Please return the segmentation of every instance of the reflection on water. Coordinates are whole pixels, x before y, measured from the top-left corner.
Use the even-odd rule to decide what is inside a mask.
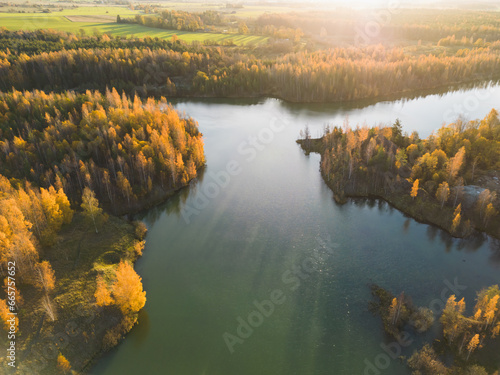
[[[389,343],[381,328],[380,320],[368,311],[369,285],[375,283],[396,293],[405,291],[417,305],[426,306],[441,296],[446,283],[456,280],[467,288],[460,294],[472,305],[479,289],[499,282],[500,242],[478,233],[467,239],[457,239],[438,229],[412,220],[381,200],[355,199],[342,206],[337,205],[319,173],[319,155],[306,156],[294,141],[307,122],[314,134],[323,128],[324,123],[342,122],[346,113],[332,107],[298,106],[267,98],[250,103],[243,101],[178,101],[176,107],[197,119],[205,138],[207,167],[197,180],[178,192],[167,202],[144,213],[141,217],[149,228],[144,256],[135,264],[147,292],[147,303],[137,326],[123,343],[97,364],[92,373],[98,375],[132,374],[289,375],[364,374],[367,361],[373,361],[381,352],[381,345]],[[425,135],[440,126],[445,108],[475,92],[471,90],[398,102],[386,102],[347,111],[351,123],[391,122],[400,116],[407,131],[418,130]],[[225,332],[237,334],[238,324],[256,309],[255,302],[269,299],[270,293],[278,289],[284,293],[285,301],[235,346],[235,351],[232,355],[222,337]],[[210,174],[224,171],[229,160],[237,160],[243,169],[187,223],[181,214],[211,182]],[[289,125],[249,161],[238,150],[238,146],[276,119],[287,119]],[[326,238],[338,245],[329,257],[318,259],[318,239]],[[401,362],[393,360],[383,374],[406,375],[410,372]],[[314,270],[305,273],[299,268],[306,259],[316,259]],[[404,350],[403,355],[409,355],[422,344],[423,338],[414,337],[414,345]],[[486,100],[476,113],[488,113],[492,104]],[[435,337],[440,330],[437,323],[425,338]],[[298,277],[301,285],[292,289]],[[493,90],[498,99],[499,86]]]

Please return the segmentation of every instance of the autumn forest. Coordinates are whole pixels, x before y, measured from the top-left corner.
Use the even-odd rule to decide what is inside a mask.
[[[397,8],[314,4],[234,2],[223,4],[163,1],[158,3],[112,1],[108,4],[16,1],[0,5],[0,259],[0,321],[7,353],[0,354],[1,364],[9,374],[111,374],[134,371],[129,350],[138,350],[161,331],[153,346],[162,350],[157,368],[153,359],[142,369],[149,374],[177,373],[248,374],[326,374],[338,359],[334,373],[352,374],[364,366],[364,374],[381,374],[384,366],[365,360],[379,349],[369,340],[392,344],[410,331],[416,344],[391,359],[389,374],[499,374],[500,290],[486,270],[464,297],[452,289],[438,312],[418,305],[433,286],[418,261],[470,276],[471,254],[459,254],[450,261],[453,246],[492,249],[491,264],[496,264],[500,234],[500,107],[489,107],[476,119],[474,110],[443,122],[442,96],[495,89],[500,79],[500,12],[494,3]],[[440,114],[427,133],[429,117],[417,118],[409,125],[391,112],[389,122],[376,121],[378,105],[402,106],[414,99],[422,102],[421,113],[437,107]],[[335,251],[350,252],[339,257],[340,271],[305,255],[305,238],[326,248],[319,234],[323,229],[334,237]],[[387,246],[378,237],[397,220],[386,216],[385,205],[406,219],[403,231],[387,241],[405,259],[418,259],[409,266],[394,266],[394,257],[376,252]],[[228,356],[224,336],[234,322],[238,323],[230,351],[249,350],[243,355]],[[225,169],[249,151],[256,156],[231,176]],[[286,359],[265,361],[271,350],[261,350],[267,337],[269,347],[286,349]],[[423,247],[405,255],[404,236],[409,232]],[[315,173],[330,193],[316,198],[319,187],[304,173]],[[449,259],[433,254],[437,229]],[[358,358],[349,356],[354,335],[364,339]],[[194,206],[198,224],[182,220],[185,209]],[[366,229],[362,226],[377,201],[380,210]],[[287,135],[278,138],[274,122],[285,122]],[[297,281],[298,295],[286,295],[284,286]],[[331,221],[319,221],[326,206],[333,214]],[[363,282],[340,280],[345,270]],[[364,123],[349,122],[349,114],[362,115]],[[311,290],[298,289],[308,279]],[[430,242],[422,237],[424,223]],[[292,218],[297,226],[287,233]],[[353,255],[366,247],[370,252]],[[305,267],[309,258],[316,266]]]

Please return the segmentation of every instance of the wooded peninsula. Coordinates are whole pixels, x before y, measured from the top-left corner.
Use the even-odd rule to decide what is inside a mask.
[[[0,319],[4,329],[16,337],[17,367],[13,373],[74,374],[86,372],[98,357],[119,343],[136,323],[146,302],[146,292],[133,265],[145,248],[146,225],[132,220],[133,214],[158,204],[195,180],[206,164],[203,139],[196,120],[177,111],[168,101],[172,98],[277,98],[290,102],[314,102],[333,103],[407,96],[423,90],[446,89],[466,84],[481,85],[500,80],[500,25],[496,11],[472,10],[398,9],[398,18],[368,36],[361,12],[340,7],[331,11],[264,12],[255,16],[234,15],[242,4],[227,4],[228,12],[171,10],[166,4],[126,4],[125,15],[109,18],[109,9],[92,21],[111,31],[66,29],[53,25],[32,27],[23,21],[24,6],[35,15],[66,11],[79,6],[55,3],[41,10],[41,5],[14,3],[7,26],[0,29],[0,272],[4,286],[0,292]],[[500,118],[495,108],[483,120],[458,120],[425,139],[404,132],[398,119],[389,127],[326,127],[321,138],[313,140],[307,128],[299,142],[306,152],[321,153],[321,174],[340,204],[350,197],[373,197],[382,199],[415,219],[435,225],[460,238],[481,231],[500,239],[499,193],[500,189]],[[441,318],[445,336],[464,369],[471,354],[499,333],[499,287],[482,290],[472,318],[465,315],[465,301],[450,298]],[[413,314],[423,332],[433,321],[427,311],[413,307],[406,299],[375,288],[374,293],[379,299],[377,307],[389,334],[399,331]],[[431,346],[426,346],[407,361],[416,374],[450,373]],[[119,34],[117,30],[124,26],[141,33],[179,32],[168,38]],[[80,17],[96,17],[95,9],[86,10]],[[5,367],[16,360],[0,357]],[[486,374],[485,370],[476,368],[474,374]],[[3,335],[0,341],[12,346]]]

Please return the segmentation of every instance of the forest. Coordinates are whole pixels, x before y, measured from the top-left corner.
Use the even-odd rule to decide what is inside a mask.
[[[27,373],[69,373],[74,369],[78,371],[87,365],[91,358],[114,346],[137,321],[139,310],[144,306],[146,299],[141,280],[131,265],[143,253],[145,228],[142,224],[132,224],[104,213],[90,187],[85,187],[79,200],[80,204],[71,204],[62,187],[39,188],[26,181],[10,180],[0,174],[0,263],[4,278],[3,295],[0,299],[0,318],[2,326],[16,345],[17,353],[24,353],[26,360],[18,361],[18,370]],[[89,318],[100,317],[91,327]],[[84,239],[87,245],[85,252],[80,248]],[[12,325],[12,312],[17,314]],[[76,345],[67,346],[71,339]],[[68,326],[69,318],[74,326]]]
[[[160,16],[137,15],[133,18],[125,18],[117,17],[117,23],[135,23],[149,27],[153,27],[166,29],[190,31],[195,31],[201,29],[209,28],[211,30],[215,30],[215,28],[209,26],[222,26],[226,23],[223,15],[215,11],[207,11],[200,13],[195,13],[183,11],[176,11],[162,10]]]
[[[84,94],[65,92],[61,94],[47,94],[41,91],[0,93],[0,117],[1,147],[0,173],[18,181],[29,181],[37,186],[46,187],[53,185],[63,189],[73,200],[77,200],[86,186],[95,191],[99,200],[112,212],[121,213],[144,207],[151,199],[158,200],[169,192],[185,185],[196,176],[197,170],[204,165],[203,142],[195,120],[188,118],[183,118],[162,99],[159,103],[152,99],[143,101],[137,97],[131,98],[112,89],[104,94],[88,91]]]
[[[4,28],[0,28],[0,51],[8,51],[13,54],[17,55],[24,54],[29,56],[38,55],[44,52],[54,52],[63,50],[94,49],[145,49],[156,50],[160,49],[173,50],[179,52],[204,52],[203,47],[189,44],[173,40],[165,40],[157,38],[130,38],[110,37],[106,34],[98,36],[89,36],[84,33],[76,34],[53,30],[35,30],[31,31],[25,30],[11,31]]]
[[[0,301],[0,318],[6,331],[17,336],[17,350],[28,357],[19,364],[21,371],[51,374],[80,371],[90,364],[92,359],[115,346],[138,320],[138,313],[147,301],[141,280],[132,265],[142,253],[145,243],[143,239],[147,229],[142,223],[132,223],[114,216],[133,213],[161,202],[175,191],[187,185],[205,164],[202,136],[195,121],[176,112],[165,99],[139,99],[111,89],[102,93],[97,91],[49,93],[42,91],[14,91],[0,93],[0,271],[6,280]],[[68,319],[86,329],[68,330]],[[54,338],[54,331],[64,336],[65,345]],[[10,322],[12,310],[17,312],[15,327]],[[89,325],[90,317],[96,322]],[[74,345],[66,345],[72,339]]]
[[[359,197],[374,196],[381,197],[418,220],[434,223],[457,237],[469,236],[475,228],[500,238],[499,203],[497,199],[499,187],[491,173],[500,170],[500,119],[497,111],[493,109],[483,120],[464,121],[459,119],[454,123],[444,126],[426,139],[420,139],[416,131],[409,135],[402,132],[402,125],[398,119],[392,127],[357,127],[352,130],[347,122],[343,127],[326,128],[322,139],[311,139],[307,130],[299,141],[306,150],[320,152],[321,156],[321,172],[325,181],[334,192],[338,201],[343,202],[346,197]]]
[[[145,14],[132,17],[118,17],[117,23],[130,23],[171,30],[217,32],[237,32],[241,34],[266,35],[276,39],[288,39],[296,43],[304,41],[315,48],[336,47],[357,40],[366,43],[368,35],[369,44],[381,43],[385,45],[407,43],[412,41],[429,42],[436,44],[442,39],[454,36],[458,40],[466,39],[463,45],[496,41],[500,39],[500,24],[494,13],[483,11],[448,10],[446,16],[429,9],[403,9],[396,6],[385,11],[381,10],[379,18],[384,25],[375,36],[364,29],[366,22],[370,20],[364,11],[347,8],[320,11],[308,10],[279,13],[267,12],[256,17],[242,17],[211,10],[200,12],[175,11],[159,6],[139,5],[136,9],[143,9]],[[360,37],[360,30],[365,32],[365,37]]]
[[[92,49],[66,49],[54,52],[42,52],[38,54],[14,53],[9,50],[0,53],[0,90],[47,90],[62,91],[68,88],[83,91],[90,88],[103,91],[107,88],[113,87],[130,95],[217,97],[254,97],[271,96],[294,102],[333,102],[386,97],[417,90],[448,86],[467,82],[490,81],[498,78],[500,62],[500,41],[469,49],[460,49],[455,55],[409,55],[400,48],[388,48],[378,45],[357,48],[351,47],[312,52],[296,52],[264,60],[238,50],[231,51],[220,47],[204,47],[201,51],[191,52],[187,50],[139,48],[110,48],[113,43],[105,36],[101,36],[96,43],[103,47]],[[14,38],[30,38],[28,32],[25,36],[17,34]]]
[[[118,16],[112,27],[148,27],[186,32],[262,35],[266,45],[235,45],[230,41],[184,42],[174,35],[171,39],[93,33],[46,30],[0,30],[0,272],[6,285],[0,293],[0,318],[6,331],[11,330],[10,306],[19,312],[13,328],[25,358],[21,370],[51,374],[86,370],[96,357],[115,346],[137,321],[146,301],[146,293],[133,265],[145,248],[146,225],[121,218],[156,205],[195,180],[205,165],[204,142],[196,120],[176,111],[166,98],[199,97],[273,97],[292,102],[340,102],[397,97],[425,90],[500,80],[500,21],[492,12],[450,11],[445,19],[438,11],[404,10],[367,43],[356,43],[357,31],[364,21],[356,11],[270,13],[244,18],[226,12],[208,11],[190,12],[138,4],[144,12],[131,18]],[[348,197],[381,197],[416,219],[437,225],[457,237],[466,237],[479,230],[500,239],[499,190],[492,172],[500,170],[500,119],[494,109],[482,121],[458,121],[443,127],[426,139],[404,133],[399,119],[392,127],[327,127],[321,139],[312,139],[307,129],[300,142],[304,149],[321,153],[321,174],[340,204]],[[488,340],[498,334],[498,290],[493,287],[481,292],[472,317],[465,313],[465,302],[450,299],[441,318],[449,350],[465,361]],[[428,345],[407,362],[416,372],[452,373]],[[404,320],[405,298],[392,297],[384,308],[385,326],[394,332]],[[427,311],[417,310],[421,327],[430,324]],[[15,263],[16,283],[10,284],[9,269]]]

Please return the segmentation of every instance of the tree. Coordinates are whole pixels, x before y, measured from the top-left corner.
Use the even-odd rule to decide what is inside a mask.
[[[83,210],[83,213],[88,219],[92,220],[96,233],[98,233],[97,222],[103,218],[102,210],[103,209],[99,207],[99,203],[95,196],[94,192],[87,187],[83,190],[82,198],[82,202],[81,206]]]
[[[128,180],[123,174],[122,172],[118,172],[117,175],[117,181],[118,187],[122,193],[123,196],[127,198],[127,201],[130,206],[130,199],[133,194],[132,188]]]
[[[42,307],[48,316],[51,320],[51,321],[55,321],[57,319],[56,310],[49,296],[46,294],[42,299]]]
[[[74,213],[74,212],[71,208],[70,202],[69,201],[67,197],[62,188],[60,188],[57,192],[56,197],[56,201],[59,206],[60,211],[61,210],[64,224],[67,224],[71,223]]]
[[[462,199],[463,194],[464,190],[464,181],[462,177],[459,177],[457,182],[453,189],[455,194],[454,205],[455,207],[459,199]]]
[[[10,197],[6,199],[0,199],[0,224],[3,234],[0,249],[5,252],[4,255],[11,260],[15,260],[19,271],[20,276],[26,275],[26,269],[32,269],[37,260],[39,255],[34,243],[34,239],[30,230],[32,225],[24,216],[22,212],[17,205],[16,201]]]
[[[490,219],[498,214],[498,212],[494,207],[492,203],[489,203],[486,207],[484,218],[484,225],[487,226]]]
[[[465,147],[461,147],[459,151],[456,153],[454,157],[449,160],[448,165],[448,178],[450,182],[450,183],[455,179],[462,166],[465,159]]]
[[[9,332],[11,325],[9,321],[11,317],[9,309],[6,300],[0,299],[0,320],[3,322],[5,331]],[[16,323],[16,327],[17,329],[17,325]],[[17,319],[16,322],[17,324]]]
[[[111,298],[111,293],[107,286],[107,284],[101,275],[100,274],[97,278],[97,284],[96,291],[94,295],[96,299],[96,304],[99,306],[106,306],[110,305],[114,302],[112,296]]]
[[[393,125],[391,129],[392,141],[397,145],[401,147],[403,146],[403,140],[402,125],[398,117]]]
[[[44,261],[37,264],[35,268],[38,282],[37,281],[36,287],[41,290],[45,291],[46,295],[52,292],[55,287],[55,274],[49,262],[48,261]]]
[[[479,195],[476,205],[479,212],[481,218],[485,219],[485,211],[489,204],[493,204],[494,201],[495,203],[496,197],[496,192],[492,192],[488,189],[484,189]],[[490,214],[492,213],[494,212],[490,212]]]
[[[63,213],[61,210],[56,198],[57,194],[52,186],[47,190],[41,187],[40,192],[40,199],[44,214],[45,214],[47,225],[42,232],[42,240],[43,244],[48,246],[52,245],[55,241],[56,234],[60,229],[62,225],[64,220]]]
[[[441,205],[441,207],[442,209],[444,205],[448,199],[449,195],[450,192],[448,183],[446,181],[442,183],[441,183],[438,188],[436,194],[436,198],[440,201]]]
[[[484,322],[484,330],[491,330],[492,337],[497,334],[495,325],[500,317],[498,313],[500,309],[500,290],[497,284],[488,288],[483,289],[478,293],[477,302],[475,308],[476,313],[475,316],[475,320]]]
[[[440,319],[443,326],[443,334],[447,339],[450,344],[466,330],[467,325],[467,321],[463,318],[463,313],[465,310],[465,303],[464,299],[457,302],[455,295],[451,295],[448,299],[444,310]]]
[[[408,360],[408,366],[414,370],[413,374],[426,374],[445,375],[449,374],[449,370],[439,359],[433,348],[429,344],[425,344],[423,348],[419,352],[415,351],[412,356]]]
[[[396,326],[399,320],[400,306],[400,302],[397,298],[393,298],[393,299],[389,308],[389,318],[393,326]]]
[[[124,315],[137,312],[145,305],[146,299],[146,293],[143,289],[140,277],[129,263],[121,261],[118,266],[116,273],[116,279],[112,286],[112,294],[116,304],[120,308]]]
[[[478,347],[480,342],[479,338],[479,334],[475,334],[472,338],[467,346],[468,353],[467,357],[467,361],[469,358],[471,353]]]
[[[238,28],[238,32],[241,34],[248,34],[249,30],[248,27],[245,22],[240,22]]]
[[[407,156],[404,150],[405,149],[399,149],[397,153],[396,154],[396,161],[395,165],[397,169],[399,169],[407,164]]]
[[[456,232],[459,226],[460,226],[461,218],[461,204],[459,204],[455,210],[453,215],[453,219],[451,229],[452,232]]]
[[[416,179],[413,184],[413,186],[411,190],[411,194],[410,194],[413,199],[416,197],[417,197],[419,188],[419,179]]]
[[[59,354],[57,358],[57,367],[59,371],[65,374],[70,372],[71,368],[70,362],[60,353]]]

